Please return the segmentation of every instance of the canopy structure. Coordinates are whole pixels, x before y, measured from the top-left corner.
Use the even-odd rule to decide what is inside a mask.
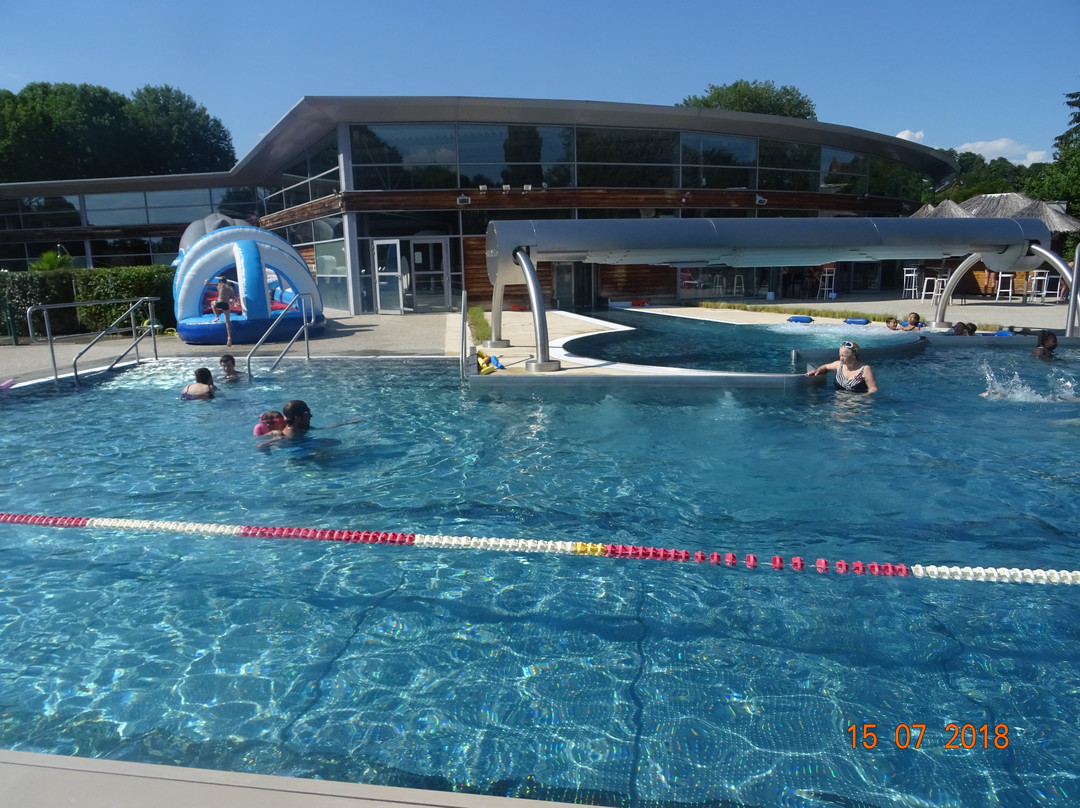
[[[652,219],[491,221],[487,227],[487,271],[494,288],[492,304],[492,347],[502,347],[501,324],[504,292],[507,285],[526,284],[533,314],[538,358],[525,366],[532,371],[557,370],[560,364],[549,360],[545,309],[534,261],[576,261],[589,263],[647,265],[662,267],[707,267],[815,266],[838,261],[921,260],[979,255],[986,267],[997,272],[1037,268],[1044,260],[1044,254],[1033,253],[1032,244],[1049,251],[1052,233],[1043,222],[1032,219],[981,218],[924,218],[772,219]],[[1058,268],[1071,286],[1072,277],[1063,261]],[[1076,318],[1070,302],[1070,328]]]
[[[937,206],[930,204],[925,205],[911,215],[911,218],[974,218],[974,214],[969,212],[956,203],[951,200],[945,200]],[[1036,216],[1034,217],[1019,217],[1022,218],[1040,218]]]

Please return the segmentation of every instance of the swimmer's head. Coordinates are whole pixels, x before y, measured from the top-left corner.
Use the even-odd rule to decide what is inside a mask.
[[[287,422],[291,424],[298,420],[309,421],[311,417],[311,411],[307,404],[301,400],[291,400],[285,404],[283,410],[284,416]]]
[[[260,422],[270,427],[274,427],[277,424],[284,423],[285,419],[282,413],[277,411],[265,411],[260,417]]]
[[[197,368],[194,374],[196,382],[208,385],[213,385],[213,380],[212,375],[210,370],[206,368]]]

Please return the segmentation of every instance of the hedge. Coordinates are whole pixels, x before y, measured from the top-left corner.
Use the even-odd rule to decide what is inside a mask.
[[[172,266],[149,266],[14,272],[0,270],[0,335],[8,334],[7,312],[10,305],[17,333],[23,337],[28,334],[25,312],[31,305],[155,296],[161,299],[155,303],[155,317],[163,327],[175,327],[175,320],[172,287],[175,270]],[[53,333],[59,335],[102,330],[124,312],[126,305],[118,304],[109,306],[81,307],[77,309],[62,309],[49,312]],[[35,319],[35,331],[40,335],[43,331],[42,320]],[[136,315],[137,322],[142,322],[149,317],[145,310]]]

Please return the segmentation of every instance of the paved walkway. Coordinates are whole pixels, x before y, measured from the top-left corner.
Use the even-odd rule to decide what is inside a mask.
[[[398,316],[370,314],[329,319],[323,332],[309,341],[312,356],[457,356],[459,352],[461,313],[435,313]],[[53,377],[53,357],[47,344],[30,342],[28,338],[20,338],[20,345],[0,344],[0,382],[13,377],[20,383]],[[190,357],[194,368],[201,364],[216,372],[221,353],[232,353],[237,359],[238,370],[244,370],[244,358],[252,346],[233,347],[188,345],[174,335],[157,337],[157,352],[160,357]],[[97,343],[79,362],[79,372],[110,364],[130,343],[130,337],[115,337]],[[89,339],[57,341],[54,348],[57,373],[62,377],[71,374],[73,358],[88,345]],[[267,343],[259,350],[258,357],[275,357],[284,345]],[[153,347],[147,339],[138,346],[141,358],[153,357]],[[302,339],[290,351],[290,356],[304,356]]]

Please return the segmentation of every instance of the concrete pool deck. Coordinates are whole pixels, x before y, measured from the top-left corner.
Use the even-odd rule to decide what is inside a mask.
[[[0,804],[34,806],[79,805],[83,808],[126,808],[151,804],[161,808],[198,805],[208,808],[325,808],[348,805],[389,806],[444,806],[448,808],[509,808],[527,801],[470,794],[375,786],[0,750]],[[461,337],[461,313],[394,316],[365,315],[336,319],[311,344],[311,356],[426,357],[458,357]],[[653,307],[649,310],[734,323],[784,323],[792,309],[807,308],[836,312],[836,317],[814,317],[817,323],[841,323],[846,312],[891,313],[903,317],[911,309],[929,317],[929,307],[911,299],[854,297],[831,301],[779,301],[780,313],[684,307]],[[948,316],[967,321],[1062,331],[1065,324],[1065,304],[994,303],[976,299],[950,307]],[[0,346],[0,381],[13,376],[22,382],[53,378],[52,362],[47,344],[26,344]],[[493,351],[518,373],[526,372],[517,366],[535,354],[532,318],[529,312],[505,312],[502,335],[511,340],[511,348]],[[216,370],[218,358],[226,349],[219,346],[189,346],[170,336],[158,341],[159,356],[189,358],[193,369],[201,364]],[[554,311],[547,319],[552,342],[596,330],[596,322]],[[64,341],[55,349],[59,372],[70,373],[72,358],[84,345]],[[111,361],[118,351],[114,343],[111,352],[104,349],[85,361],[86,368]],[[566,363],[568,374],[605,371]],[[244,345],[231,350],[243,367]],[[303,357],[303,346],[295,346],[290,355]],[[268,347],[259,356],[277,355]]]
[[[365,357],[458,357],[461,335],[461,314],[454,312],[397,316],[369,314],[329,319],[325,332],[309,341],[312,357],[344,356]],[[854,295],[828,301],[787,299],[767,304],[782,310],[773,312],[704,308],[689,306],[650,306],[647,310],[730,323],[784,323],[794,310],[836,311],[836,317],[815,316],[815,323],[841,323],[848,312],[895,314],[903,319],[913,309],[925,319],[932,315],[932,308],[923,300],[902,299],[888,295]],[[958,302],[950,306],[945,316],[958,320],[1036,330],[1047,328],[1062,332],[1066,321],[1066,303],[994,303],[990,298],[972,298],[965,304]],[[0,382],[13,377],[18,384],[53,378],[53,364],[48,345],[21,338],[20,345],[0,344]],[[503,315],[503,336],[511,341],[511,348],[492,350],[512,373],[525,373],[524,362],[535,357],[535,339],[531,312],[506,311]],[[175,336],[158,336],[157,343],[158,356],[191,358],[193,369],[201,364],[216,372],[218,356],[229,351],[237,358],[238,369],[243,373],[248,346],[223,347],[187,345]],[[548,312],[549,340],[553,343],[597,330],[594,322],[564,312]],[[108,365],[127,345],[126,339],[105,340],[80,360],[81,372]],[[61,376],[71,373],[73,358],[86,343],[63,339],[55,344],[56,367]],[[615,371],[562,359],[562,372],[602,374]],[[280,349],[265,344],[257,356],[262,359],[275,357]],[[139,351],[143,359],[154,356],[152,348],[145,340]],[[292,347],[289,357],[305,356],[301,341]],[[745,299],[747,305],[766,305],[759,299]],[[867,327],[884,327],[876,322]]]

